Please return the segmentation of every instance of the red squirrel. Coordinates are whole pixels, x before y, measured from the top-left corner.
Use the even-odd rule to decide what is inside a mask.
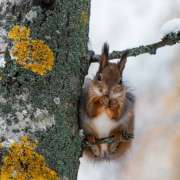
[[[129,133],[133,133],[134,129],[134,111],[135,97],[128,89],[124,84],[122,80],[123,71],[127,60],[127,56],[128,55],[124,54],[121,59],[118,63],[110,63],[108,58],[109,54],[109,46],[105,43],[102,49],[102,55],[101,53],[99,68],[93,80],[86,81],[83,91],[81,100],[80,121],[80,126],[84,131],[86,135],[86,140],[93,145],[84,148],[84,153],[90,157],[97,160],[109,159],[113,159],[122,156],[130,148],[132,141],[124,142],[120,140],[122,136],[122,132],[126,131]],[[103,143],[99,144],[95,142],[109,137],[113,138],[114,141],[111,143]]]

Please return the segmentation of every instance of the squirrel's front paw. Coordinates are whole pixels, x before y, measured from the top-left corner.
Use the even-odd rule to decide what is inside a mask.
[[[87,134],[86,139],[89,143],[94,144],[96,143],[96,137],[92,135],[88,135]]]
[[[102,96],[99,100],[100,104],[104,106],[108,106],[109,102],[109,100],[108,96]]]
[[[118,102],[116,99],[111,99],[109,103],[109,107],[112,109],[115,109],[119,107]]]

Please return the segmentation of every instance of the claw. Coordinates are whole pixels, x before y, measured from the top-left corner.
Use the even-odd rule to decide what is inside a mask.
[[[86,138],[89,143],[94,144],[96,143],[96,137],[92,135],[87,135]]]

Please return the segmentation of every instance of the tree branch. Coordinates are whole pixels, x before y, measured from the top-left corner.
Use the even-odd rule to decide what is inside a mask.
[[[125,52],[127,52],[127,56],[137,56],[146,53],[148,53],[152,55],[156,54],[157,50],[157,49],[161,48],[165,46],[170,46],[174,45],[180,41],[180,31],[177,33],[171,33],[162,38],[162,40],[160,41],[149,45],[141,46],[133,48],[120,51],[113,51],[113,52],[109,54],[109,59],[120,59]],[[95,55],[93,51],[90,52],[91,62],[98,62],[100,58],[100,55]]]
[[[95,143],[92,143],[85,139],[84,138],[83,143],[84,147],[91,147],[96,144],[96,145],[99,144],[110,144],[114,143],[127,142],[131,141],[134,137],[134,134],[132,133],[126,132],[128,131],[123,131],[121,135],[120,137],[119,135],[119,139],[114,139],[114,137],[110,137],[99,139],[97,139]]]

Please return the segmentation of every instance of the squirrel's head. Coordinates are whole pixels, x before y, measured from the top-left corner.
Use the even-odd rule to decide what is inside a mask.
[[[127,61],[127,53],[123,54],[122,58],[121,59],[118,63],[110,63],[109,60],[109,47],[107,43],[105,43],[103,47],[102,52],[100,59],[100,63],[99,68],[97,74],[96,72],[95,80],[100,81],[104,83],[110,88],[115,85],[120,84],[118,85],[122,85],[122,77],[123,71],[125,67],[125,65]]]

